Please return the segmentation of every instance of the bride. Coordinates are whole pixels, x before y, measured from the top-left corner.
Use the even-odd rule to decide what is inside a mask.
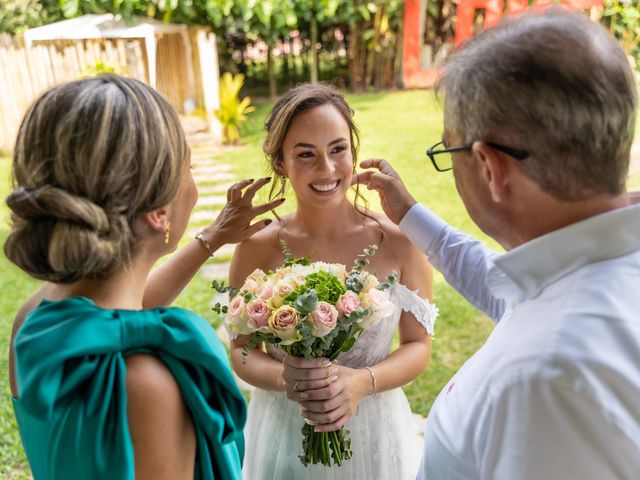
[[[429,302],[432,292],[432,272],[427,260],[387,218],[358,206],[356,201],[363,198],[356,192],[354,204],[347,197],[356,163],[358,133],[352,119],[352,111],[338,91],[326,85],[302,85],[287,92],[275,105],[266,122],[267,136],[264,149],[275,176],[272,192],[284,195],[286,184],[290,184],[297,198],[297,210],[237,246],[231,266],[230,284],[238,289],[254,269],[274,270],[284,262],[280,244],[284,240],[295,257],[310,256],[313,261],[320,260],[350,266],[367,245],[377,244],[379,248],[366,269],[381,279],[395,271],[401,278],[390,290],[390,298],[396,306],[396,312],[360,337],[351,351],[341,354],[333,364],[323,366],[323,359],[307,360],[288,357],[275,346],[260,346],[242,355],[248,337],[233,338],[231,349],[232,363],[238,375],[256,388],[249,405],[244,472],[245,479],[315,479],[394,480],[415,479],[421,455],[408,402],[401,388],[421,374],[428,365],[436,308]],[[331,431],[346,425],[350,433],[353,457],[340,467],[303,466],[298,456],[302,453],[302,429],[305,418],[314,423],[317,431]],[[399,330],[399,346],[391,353],[395,330]]]

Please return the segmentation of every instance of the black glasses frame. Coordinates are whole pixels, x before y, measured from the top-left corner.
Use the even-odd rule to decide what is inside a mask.
[[[448,171],[452,169],[452,167],[444,168],[439,167],[435,158],[435,156],[439,154],[450,153],[461,151],[471,151],[472,144],[461,146],[445,148],[437,150],[437,148],[444,145],[444,141],[440,141],[428,149],[426,153],[437,171],[442,172]],[[509,155],[518,161],[522,161],[528,158],[529,156],[528,152],[516,149],[506,146],[490,142],[485,142],[490,146]]]

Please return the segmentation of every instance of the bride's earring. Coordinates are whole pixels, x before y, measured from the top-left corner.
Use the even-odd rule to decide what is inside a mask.
[[[281,187],[278,193],[279,198],[280,197],[284,197],[285,193],[286,183],[286,177],[282,177],[281,180]]]
[[[165,230],[164,237],[164,243],[167,244],[169,243],[170,238],[170,234],[171,222],[169,221]]]

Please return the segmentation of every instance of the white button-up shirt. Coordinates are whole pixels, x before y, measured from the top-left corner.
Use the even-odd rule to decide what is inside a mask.
[[[640,206],[619,209],[584,220],[535,239],[501,255],[456,230],[421,205],[415,205],[399,226],[429,257],[433,265],[442,272],[449,283],[498,323],[484,345],[462,366],[437,398],[426,422],[424,459],[418,478],[437,479],[573,480],[640,479]]]

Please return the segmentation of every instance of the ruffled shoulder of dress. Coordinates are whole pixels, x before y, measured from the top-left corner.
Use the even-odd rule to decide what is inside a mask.
[[[20,409],[38,419],[51,422],[77,414],[77,424],[103,422],[103,432],[110,432],[109,422],[115,422],[112,417],[125,400],[126,355],[145,351],[159,357],[172,373],[192,414],[197,429],[214,443],[208,446],[215,451],[215,442],[237,444],[241,453],[243,446],[242,431],[246,418],[246,405],[230,369],[227,353],[211,327],[197,314],[181,308],[159,308],[137,311],[99,308],[90,300],[79,296],[58,302],[44,302],[28,316],[16,336],[15,345]],[[96,417],[105,414],[101,421]]]
[[[400,283],[395,283],[390,288],[390,293],[391,297],[395,302],[398,307],[412,314],[432,337],[434,334],[434,327],[435,321],[439,313],[438,309],[434,304],[418,295],[417,291],[412,291],[404,285]]]

